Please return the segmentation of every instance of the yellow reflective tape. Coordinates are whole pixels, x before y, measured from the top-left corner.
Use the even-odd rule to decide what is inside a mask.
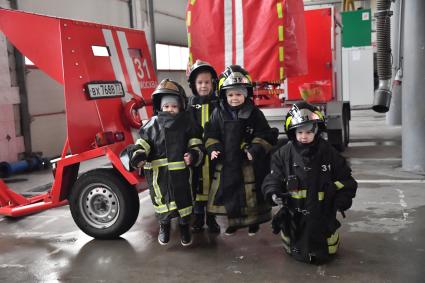
[[[180,217],[183,217],[191,214],[192,212],[192,206],[191,206],[181,209],[178,210]]]
[[[154,204],[154,209],[156,213],[164,213],[169,211],[167,206],[165,205],[161,205],[155,206]]]
[[[216,139],[210,138],[208,138],[205,144],[206,149],[207,148],[215,144],[220,143],[220,141]]]
[[[336,186],[338,191],[339,190],[341,189],[344,188],[344,186],[341,182],[337,181],[335,181],[334,183]]]
[[[284,67],[280,67],[280,79],[283,80],[285,79],[285,76]]]
[[[289,116],[286,120],[285,125],[285,130],[288,131],[288,128],[291,123],[292,117],[293,116]]]
[[[204,159],[204,163],[202,167],[202,176],[203,180],[202,182],[203,188],[202,192],[205,194],[208,194],[210,185],[210,170],[209,158],[207,154]]]
[[[140,149],[138,150],[137,150],[133,153],[132,158],[138,153],[141,152],[145,153],[145,150],[141,149]]]
[[[175,202],[173,201],[171,202],[170,202],[168,206],[170,211],[173,210],[177,209],[177,206]]]
[[[209,119],[209,104],[202,104],[201,117],[201,125],[203,129],[206,123]]]
[[[186,165],[184,161],[180,161],[176,162],[172,162],[168,163],[168,170],[181,170],[186,168]]]
[[[318,200],[321,201],[324,199],[324,192],[318,192]]]
[[[279,47],[279,61],[282,62],[284,61],[284,47]]]
[[[193,59],[192,54],[193,53],[189,52],[189,64],[192,65],[193,63]],[[189,49],[191,47],[190,44],[190,33],[188,33],[188,45]]]
[[[220,91],[222,84],[223,86],[223,84],[225,80],[224,76],[223,78],[220,79],[218,84],[218,88]]]
[[[193,139],[190,139],[188,143],[188,147],[192,147],[194,146],[201,145],[203,143],[201,139],[195,138],[191,138]]]
[[[191,48],[191,33],[188,32],[187,36],[188,42],[188,48]],[[189,55],[191,66],[193,61],[192,58],[192,53],[190,53]]]
[[[186,21],[187,27],[190,27],[191,23],[191,11],[188,11],[187,13],[187,17]]]
[[[277,11],[278,17],[279,19],[283,18],[283,16],[282,3],[277,3]]]
[[[322,112],[320,111],[314,111],[314,113],[316,113],[320,118],[320,119],[324,120],[324,116]]]
[[[240,146],[240,149],[244,149],[245,146],[248,145],[246,142],[242,142]]]
[[[208,195],[196,195],[196,201],[208,201]]]
[[[290,192],[292,198],[299,199],[306,198],[307,192],[307,190],[297,190],[299,191],[294,191]]]
[[[159,171],[158,168],[153,168],[153,184],[155,196],[155,200],[158,205],[161,205],[162,203],[161,198],[162,200],[162,195],[160,189],[160,188],[157,182],[158,176]]]
[[[144,167],[142,167],[146,170],[151,170],[152,168],[152,167],[151,163],[145,163]]]
[[[141,139],[137,139],[135,144],[138,145],[140,145],[145,151],[147,156],[148,155],[149,155],[151,148],[150,146],[145,140]]]
[[[166,158],[161,158],[163,159],[159,159],[151,161],[151,164],[152,168],[157,168],[162,166],[166,166],[168,163],[168,159]]]
[[[279,41],[284,41],[284,29],[283,25],[279,25],[278,27],[278,31]]]
[[[339,244],[339,235],[338,233],[334,233],[331,237],[327,238],[328,248],[328,253],[331,254],[335,254],[337,251]]]

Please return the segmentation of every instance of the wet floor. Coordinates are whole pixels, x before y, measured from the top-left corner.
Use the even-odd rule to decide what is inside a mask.
[[[108,241],[94,240],[80,231],[72,220],[68,207],[61,207],[18,219],[0,217],[0,282],[315,282],[319,280],[329,282],[424,282],[425,272],[425,193],[425,179],[423,175],[401,170],[400,127],[386,127],[384,116],[367,111],[354,111],[351,126],[353,142],[344,154],[351,163],[354,175],[359,182],[358,193],[351,210],[347,212],[347,218],[341,220],[343,226],[341,230],[342,242],[337,256],[332,262],[325,265],[310,265],[298,262],[284,254],[279,238],[272,233],[269,223],[262,225],[260,232],[255,237],[249,237],[246,230],[240,230],[234,236],[212,235],[205,232],[195,235],[193,246],[181,247],[175,225],[170,245],[163,247],[157,243],[157,225],[150,202],[145,192],[139,195],[141,200],[141,210],[138,220],[131,230],[123,235],[121,240]],[[219,223],[225,228],[225,219],[219,219]]]

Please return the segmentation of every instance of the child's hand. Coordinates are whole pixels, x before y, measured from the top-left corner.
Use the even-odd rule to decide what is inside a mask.
[[[253,158],[250,152],[246,151],[246,153],[248,160],[252,161],[253,159]]]
[[[191,154],[189,153],[185,153],[184,156],[184,161],[186,165],[190,165],[192,163],[192,159],[193,159]]]
[[[138,163],[137,163],[136,167],[138,168],[142,168],[146,162],[144,159],[143,161],[141,161]]]
[[[215,160],[214,159],[218,158],[218,157],[220,153],[219,151],[212,151],[211,154],[211,160]]]

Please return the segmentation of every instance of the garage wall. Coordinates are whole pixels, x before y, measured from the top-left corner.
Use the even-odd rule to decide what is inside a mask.
[[[0,33],[0,162],[5,161],[12,162],[17,161],[19,152],[24,151],[24,147],[23,138],[20,131],[20,126],[19,103],[20,103],[19,92],[16,81],[13,52],[13,48],[8,44],[6,39],[3,34]],[[0,7],[6,8],[10,8],[9,1],[4,0],[0,0]]]

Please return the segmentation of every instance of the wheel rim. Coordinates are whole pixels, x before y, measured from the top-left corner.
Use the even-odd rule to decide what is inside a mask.
[[[86,187],[82,196],[80,200],[80,207],[83,216],[90,226],[103,229],[107,228],[111,226],[117,221],[120,211],[120,207],[117,195],[113,192],[111,188],[106,185],[101,183],[93,184]]]

